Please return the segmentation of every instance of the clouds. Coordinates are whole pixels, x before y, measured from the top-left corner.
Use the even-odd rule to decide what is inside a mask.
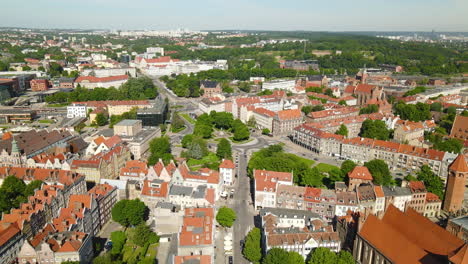
[[[2,3],[2,26],[15,26],[49,28],[100,28],[123,29],[171,29],[179,27],[194,29],[258,29],[281,30],[324,30],[329,31],[358,30],[401,30],[412,31],[416,30],[463,31],[468,30],[468,19],[465,14],[468,13],[468,0],[395,0],[391,1],[377,0],[360,0],[356,1],[342,0],[319,1],[315,0],[243,0],[231,1],[209,0],[174,0],[170,1],[154,0],[87,0],[73,1],[45,0],[37,1],[17,0]]]

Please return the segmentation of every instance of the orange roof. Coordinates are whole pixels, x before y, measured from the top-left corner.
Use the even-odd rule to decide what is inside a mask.
[[[256,191],[263,191],[276,192],[276,188],[278,180],[279,181],[288,182],[292,183],[293,177],[292,173],[286,172],[281,172],[261,170],[255,170],[254,173],[255,183],[256,187]]]
[[[426,195],[426,202],[441,202],[441,201],[437,195],[433,193],[429,192]]]
[[[373,89],[377,86],[374,85],[364,84],[358,84],[355,90],[355,92],[371,93],[372,89]]]
[[[147,196],[155,197],[159,197],[163,198],[167,197],[168,191],[168,183],[161,180],[155,180],[151,181],[147,180],[144,180],[141,194]]]
[[[450,263],[457,264],[468,264],[468,256],[467,252],[468,250],[468,246],[466,243],[464,246],[455,253],[453,255],[449,256]]]
[[[104,196],[106,195],[116,187],[110,185],[106,183],[103,184],[98,184],[88,191],[88,194],[94,195],[96,197],[100,196]]]
[[[2,140],[7,140],[12,138],[13,136],[11,132],[7,132],[2,135]]]
[[[291,109],[289,110],[284,110],[277,112],[277,115],[280,120],[287,120],[298,119],[302,118],[302,115],[301,110],[297,109]]]
[[[235,165],[234,164],[231,160],[227,159],[223,159],[221,165],[220,163],[219,168],[222,168],[235,169]]]
[[[103,82],[111,82],[115,81],[128,80],[128,76],[126,75],[120,75],[118,76],[101,77],[87,76],[82,76],[78,77],[75,81],[77,83],[86,82],[94,83]]]
[[[179,237],[179,246],[194,246],[213,245],[213,230],[214,212],[213,208],[186,208],[182,228]]]
[[[377,198],[381,198],[385,197],[384,193],[381,186],[374,186],[374,190]]]
[[[21,231],[16,223],[10,223],[2,221],[0,221],[0,246],[2,246],[6,243],[17,234],[21,232]]]
[[[211,257],[208,255],[194,255],[192,256],[175,256],[174,259],[174,264],[197,263],[200,264],[210,264],[211,262]]]
[[[410,181],[409,184],[409,188],[411,189],[412,193],[416,193],[427,192],[426,188],[424,184],[424,182],[420,181]]]
[[[271,117],[274,117],[275,113],[272,111],[259,107],[261,108],[255,108],[253,111],[259,114]]]
[[[461,154],[458,155],[458,156],[449,167],[449,170],[460,172],[468,172],[468,168],[467,163],[465,157]]]
[[[373,179],[373,178],[367,167],[361,166],[356,166],[353,170],[348,173],[348,177],[351,179],[358,179],[372,181]]]

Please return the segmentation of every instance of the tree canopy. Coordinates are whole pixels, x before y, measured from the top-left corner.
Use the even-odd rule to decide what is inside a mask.
[[[283,249],[279,248],[273,248],[268,251],[267,255],[263,258],[262,264],[304,264],[304,258],[298,253],[294,251],[289,252]]]
[[[385,162],[385,161],[379,159],[375,159],[364,163],[364,166],[367,167],[373,178],[373,182],[378,185],[387,186],[391,185],[393,184],[393,180],[389,170],[388,166]]]
[[[385,123],[381,120],[374,120],[366,119],[363,123],[361,128],[360,135],[362,137],[375,139],[384,140],[389,140],[390,136],[390,132],[387,128]]]
[[[216,216],[216,219],[219,224],[224,227],[231,227],[237,217],[236,214],[233,209],[224,206],[220,208]]]
[[[423,181],[426,188],[428,192],[431,192],[435,194],[442,200],[443,200],[444,196],[444,184],[442,179],[431,170],[429,166],[425,165],[423,165],[418,173],[416,174],[419,181]]]
[[[116,203],[112,210],[112,219],[117,222],[126,227],[131,225],[136,226],[141,224],[145,222],[148,218],[149,210],[147,206],[143,202],[138,199],[132,200],[122,200]]]
[[[216,155],[220,158],[223,159],[232,159],[232,151],[231,144],[228,139],[222,138],[221,139],[218,144],[217,147]]]
[[[40,188],[43,182],[38,180],[31,181],[27,186],[24,181],[14,176],[7,176],[0,187],[0,212],[9,213],[12,208],[18,208],[23,203],[27,202],[28,197],[34,194],[34,190]]]
[[[155,138],[150,141],[150,156],[148,159],[148,165],[152,165],[156,164],[161,158],[166,164],[169,163],[173,158],[173,157],[171,153],[171,146],[170,141],[168,137],[158,137],[160,138]]]
[[[348,136],[348,130],[346,126],[347,125],[341,124],[339,128],[335,133],[335,134],[340,135],[342,135],[346,137]]]
[[[244,248],[242,249],[242,253],[245,258],[250,261],[254,263],[258,263],[261,259],[262,258],[261,237],[261,232],[259,228],[254,227],[247,235],[245,241]]]

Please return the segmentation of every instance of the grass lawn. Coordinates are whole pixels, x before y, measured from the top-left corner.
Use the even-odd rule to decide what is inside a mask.
[[[44,120],[40,120],[37,122],[45,124],[51,124],[55,122],[53,120],[45,119]]]
[[[250,138],[246,140],[238,141],[234,140],[233,137],[229,137],[229,138],[233,143],[238,144],[242,144],[250,142],[254,140],[254,138]]]
[[[178,129],[173,129],[171,125],[171,132],[173,133],[177,133],[184,130],[186,127],[184,126]]]
[[[203,158],[199,160],[195,159],[190,159],[187,161],[187,165],[192,169],[197,169],[207,163],[217,163],[219,162],[219,158],[217,157],[215,153],[209,153],[208,155]]]
[[[122,260],[127,263],[131,263],[135,262],[135,261],[145,248],[134,245],[133,243],[128,240],[124,247],[122,251]]]
[[[159,245],[159,243],[154,243],[156,244],[151,244],[148,248],[147,252],[146,253],[146,257],[149,258],[153,259],[156,258],[157,253],[157,249]]]
[[[195,120],[192,118],[186,113],[179,113],[179,115],[183,117],[185,119],[192,124],[195,124]]]
[[[315,166],[316,168],[317,166],[317,169],[321,172],[325,172],[327,173],[333,169],[340,169],[339,167],[332,165],[324,163],[320,163]]]
[[[311,160],[304,158],[301,157],[293,154],[290,154],[295,156],[306,164],[307,164],[308,167],[310,167],[316,162],[313,160]]]

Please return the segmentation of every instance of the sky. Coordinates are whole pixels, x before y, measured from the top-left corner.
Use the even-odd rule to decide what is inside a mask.
[[[0,27],[57,28],[90,29],[131,29],[164,30],[180,28],[195,30],[218,30],[222,29],[259,30],[295,30],[318,31],[461,31],[468,32],[468,0],[320,0],[232,0],[228,1],[218,0],[75,0],[68,1],[59,0],[0,0],[0,8],[1,12]]]

